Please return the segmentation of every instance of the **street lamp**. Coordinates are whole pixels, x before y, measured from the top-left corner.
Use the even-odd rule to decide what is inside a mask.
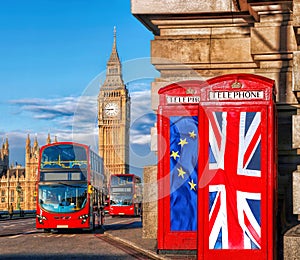
[[[18,208],[20,212],[20,216],[22,216],[21,212],[20,199],[22,190],[22,186],[21,188],[19,181],[17,184],[16,190],[18,195],[17,200],[17,208]]]

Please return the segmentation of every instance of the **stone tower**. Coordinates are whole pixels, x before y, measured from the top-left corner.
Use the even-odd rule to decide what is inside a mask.
[[[9,149],[8,138],[6,138],[6,139],[2,146],[2,149],[0,149],[0,177],[7,171],[9,164]]]
[[[39,158],[39,152],[40,148],[38,144],[37,137],[34,138],[34,142],[32,147],[29,134],[26,141],[25,163],[25,169],[26,175],[25,180],[26,184],[24,185],[26,201],[25,199],[25,208],[31,209],[35,209],[35,200],[36,198],[34,197],[36,186],[35,188],[35,184],[37,179],[38,164]]]
[[[101,86],[98,98],[98,126],[99,130],[98,137],[99,154],[103,159],[106,170],[106,175],[108,179],[111,174],[121,174],[128,173],[129,169],[129,137],[130,115],[130,99],[128,91],[122,79],[122,69],[121,64],[117,50],[116,41],[116,30],[114,27],[114,37],[112,51],[107,64],[106,78],[104,84]]]

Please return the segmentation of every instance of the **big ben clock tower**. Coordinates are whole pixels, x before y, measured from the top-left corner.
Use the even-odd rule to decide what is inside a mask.
[[[116,46],[116,30],[114,27],[114,38],[112,51],[109,59],[107,63],[106,79],[102,86],[101,86],[98,98],[98,129],[99,127],[98,139],[99,155],[103,158],[106,176],[109,178],[111,174],[122,174],[129,173],[129,137],[130,115],[130,99],[128,91],[122,79],[122,74],[121,65]]]

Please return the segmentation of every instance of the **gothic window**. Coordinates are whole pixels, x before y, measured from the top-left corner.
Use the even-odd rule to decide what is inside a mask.
[[[117,74],[118,73],[118,69],[116,68],[110,68],[109,71],[110,74]]]
[[[5,200],[5,190],[1,190],[1,201],[2,203],[5,202],[6,198]]]
[[[11,200],[10,198],[11,202],[14,202],[14,190],[11,190]]]

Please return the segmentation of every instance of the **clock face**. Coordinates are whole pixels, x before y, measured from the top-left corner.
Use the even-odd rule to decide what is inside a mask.
[[[118,104],[116,103],[110,102],[112,103],[107,103],[104,108],[104,111],[107,116],[114,116],[118,115],[120,109],[119,108]]]

